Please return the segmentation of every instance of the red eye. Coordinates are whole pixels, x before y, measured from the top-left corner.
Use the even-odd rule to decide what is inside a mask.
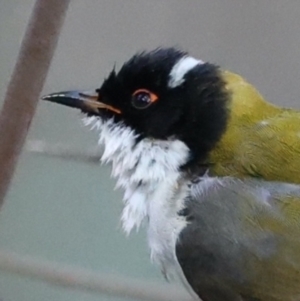
[[[133,106],[137,109],[144,109],[148,107],[153,103],[158,100],[158,96],[148,90],[144,89],[137,89],[132,95],[132,100],[131,102]]]

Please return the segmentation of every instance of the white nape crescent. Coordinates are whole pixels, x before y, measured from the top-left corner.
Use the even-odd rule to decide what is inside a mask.
[[[184,57],[178,60],[178,61],[173,67],[170,73],[170,79],[168,85],[170,88],[174,88],[180,85],[184,82],[184,77],[189,71],[195,67],[200,64],[204,64],[203,60],[198,60],[192,57],[188,56],[184,56]]]

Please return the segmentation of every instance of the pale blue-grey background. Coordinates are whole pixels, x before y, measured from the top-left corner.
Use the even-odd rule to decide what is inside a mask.
[[[88,89],[98,87],[116,62],[117,68],[136,51],[162,46],[176,45],[191,52],[196,57],[216,63],[242,74],[257,86],[266,97],[276,103],[299,107],[300,57],[300,2],[283,0],[186,0],[125,0],[72,0],[66,21],[43,93],[78,88]],[[121,274],[133,277],[163,281],[158,270],[150,264],[144,232],[125,238],[119,228],[119,217],[121,210],[121,192],[112,192],[113,183],[109,178],[109,168],[101,166],[34,155],[24,151],[18,166],[11,189],[0,217],[0,248],[40,258],[74,265],[102,272]],[[52,143],[61,142],[82,149],[96,146],[97,136],[83,127],[80,121],[80,113],[48,103],[40,103],[28,139],[41,139]],[[0,97],[2,101],[28,19],[34,0],[0,0]],[[76,300],[106,300],[115,298],[57,288],[44,283],[0,273],[0,297],[5,301]]]

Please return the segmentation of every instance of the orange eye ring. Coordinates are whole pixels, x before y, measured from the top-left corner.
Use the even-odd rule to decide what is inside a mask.
[[[150,95],[151,103],[152,103],[158,100],[158,96],[150,91],[146,89],[139,89],[135,91],[132,95],[134,96],[138,94],[139,93],[146,93]]]
[[[146,89],[137,89],[132,95],[132,105],[137,109],[144,109],[148,107],[152,104],[158,100],[158,96],[152,92]]]

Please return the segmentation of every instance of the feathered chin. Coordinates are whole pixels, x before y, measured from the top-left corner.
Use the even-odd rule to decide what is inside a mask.
[[[180,167],[188,161],[189,153],[189,149],[182,141],[176,140],[157,140],[146,138],[138,140],[138,136],[132,129],[121,122],[117,122],[112,118],[105,120],[98,116],[91,116],[83,119],[84,124],[99,133],[99,144],[104,146],[104,152],[100,162],[112,164],[112,177],[117,178],[117,182],[116,187],[124,189],[123,203],[125,204],[121,218],[123,229],[128,235],[134,227],[139,228],[143,220],[148,214],[148,206],[157,188],[162,182],[169,181],[170,185],[175,184],[180,176]]]

